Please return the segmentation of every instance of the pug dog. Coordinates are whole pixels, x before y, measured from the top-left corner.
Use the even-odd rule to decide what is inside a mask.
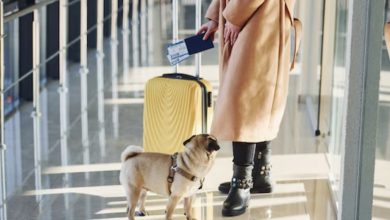
[[[122,164],[120,174],[120,182],[124,189],[126,195],[128,208],[128,219],[133,220],[136,212],[136,207],[139,203],[139,208],[138,215],[144,215],[146,212],[145,208],[146,192],[149,191],[162,195],[170,196],[166,208],[166,219],[170,220],[179,201],[184,197],[184,206],[186,219],[190,220],[194,217],[192,211],[192,203],[196,192],[201,188],[203,180],[214,164],[217,152],[220,148],[215,137],[207,134],[201,134],[199,135],[194,135],[184,142],[185,150],[175,154],[175,156],[165,154],[143,152],[142,148],[134,146],[130,146],[125,149],[121,156]],[[173,162],[173,157],[176,157],[175,162]]]

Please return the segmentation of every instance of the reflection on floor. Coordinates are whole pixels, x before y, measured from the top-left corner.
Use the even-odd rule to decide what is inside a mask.
[[[41,94],[43,116],[40,121],[41,158],[38,162],[34,156],[33,121],[30,116],[31,106],[27,104],[7,120],[6,136],[9,149],[7,153],[7,190],[9,197],[7,204],[8,219],[38,219],[42,220],[55,219],[99,219],[104,220],[125,219],[125,198],[118,179],[120,153],[129,144],[142,145],[143,86],[149,78],[170,71],[170,67],[131,68],[127,72],[121,60],[112,62],[110,58],[110,51],[117,52],[108,42],[103,68],[105,84],[104,100],[100,99],[97,79],[100,69],[94,53],[90,51],[88,85],[80,85],[77,64],[70,64],[68,104],[65,112],[67,116],[66,133],[61,135],[60,105],[61,95],[57,92],[58,82],[50,82],[47,87]],[[297,89],[299,81],[299,74],[292,74],[288,107],[279,138],[272,143],[273,153],[273,174],[277,184],[273,194],[253,195],[248,213],[234,219],[335,219],[335,212],[328,186],[328,167],[322,144],[313,137],[304,108],[297,103]],[[196,214],[198,219],[221,219],[221,205],[226,196],[217,192],[217,185],[221,182],[229,179],[231,174],[231,146],[227,143],[222,143],[223,147],[215,165],[206,181],[204,189],[199,192],[196,204]],[[162,219],[167,198],[152,194],[148,197],[147,206],[150,216],[138,219]],[[81,103],[79,95],[81,87],[88,87],[88,111],[84,112],[88,123],[84,125],[80,112]],[[217,88],[218,67],[214,65],[204,65],[203,71],[207,73],[206,77]],[[184,219],[182,205],[176,211],[176,219]],[[111,68],[115,65],[121,70],[118,75],[112,74]],[[192,73],[193,67],[182,67],[180,71]],[[88,128],[88,136],[82,130],[83,126]]]
[[[275,173],[280,174],[274,176],[278,180],[273,194],[253,195],[251,201],[249,213],[233,219],[334,219],[334,215],[326,178],[328,170],[324,164],[325,158],[318,154],[297,155],[295,160],[293,156],[274,156]],[[121,185],[105,185],[101,181],[107,179],[104,175],[110,173],[114,176],[118,174],[119,163],[108,164],[80,165],[61,168],[53,167],[46,169],[43,173],[50,175],[63,175],[63,179],[72,174],[76,180],[76,173],[82,174],[80,180],[85,172],[93,172],[96,179],[85,182],[88,186],[68,187],[25,191],[22,197],[31,199],[38,196],[42,196],[55,198],[56,203],[49,208],[57,214],[51,217],[60,217],[61,210],[68,217],[68,210],[73,210],[73,219],[125,219],[126,204]],[[221,219],[221,204],[226,197],[215,190],[218,183],[227,179],[231,174],[230,170],[225,169],[231,165],[231,158],[218,158],[216,164],[207,179],[204,189],[198,193],[194,207],[197,219]],[[138,219],[163,219],[167,198],[149,193],[146,207],[150,216]],[[184,219],[182,203],[176,210],[176,219]],[[80,213],[72,201],[77,199],[76,203],[87,209]],[[291,172],[277,172],[294,166],[297,168]],[[66,207],[68,202],[71,209],[62,210],[62,207]],[[313,167],[305,167],[304,164],[314,163]],[[301,165],[294,163],[298,158]],[[104,185],[95,185],[93,182]],[[221,170],[227,171],[221,174]],[[42,207],[44,211],[48,207]]]

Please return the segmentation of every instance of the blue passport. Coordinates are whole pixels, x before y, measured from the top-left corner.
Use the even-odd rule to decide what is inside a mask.
[[[185,42],[187,47],[188,53],[190,55],[204,51],[215,47],[211,39],[203,40],[203,38],[205,34],[203,33],[204,34],[197,35],[184,39]]]
[[[167,48],[167,58],[168,58],[171,65],[175,65],[190,57],[190,55],[191,55],[210,49],[214,47],[213,43],[211,39],[205,40],[203,40],[204,34],[199,34],[201,35],[196,35],[177,42],[173,44],[170,44]]]

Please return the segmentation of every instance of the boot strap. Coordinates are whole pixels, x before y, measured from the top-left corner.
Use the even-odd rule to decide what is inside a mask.
[[[252,179],[240,179],[233,177],[231,183],[231,187],[235,188],[246,189],[251,188],[253,187],[253,183]]]

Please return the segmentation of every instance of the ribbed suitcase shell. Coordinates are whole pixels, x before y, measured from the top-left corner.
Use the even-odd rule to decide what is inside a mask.
[[[144,133],[143,140],[144,150],[148,152],[156,152],[170,154],[183,150],[183,141],[194,134],[207,133],[210,127],[213,111],[212,92],[212,86],[208,81],[191,76],[182,74],[169,74],[162,77],[156,77],[148,81],[145,88],[144,119]]]

